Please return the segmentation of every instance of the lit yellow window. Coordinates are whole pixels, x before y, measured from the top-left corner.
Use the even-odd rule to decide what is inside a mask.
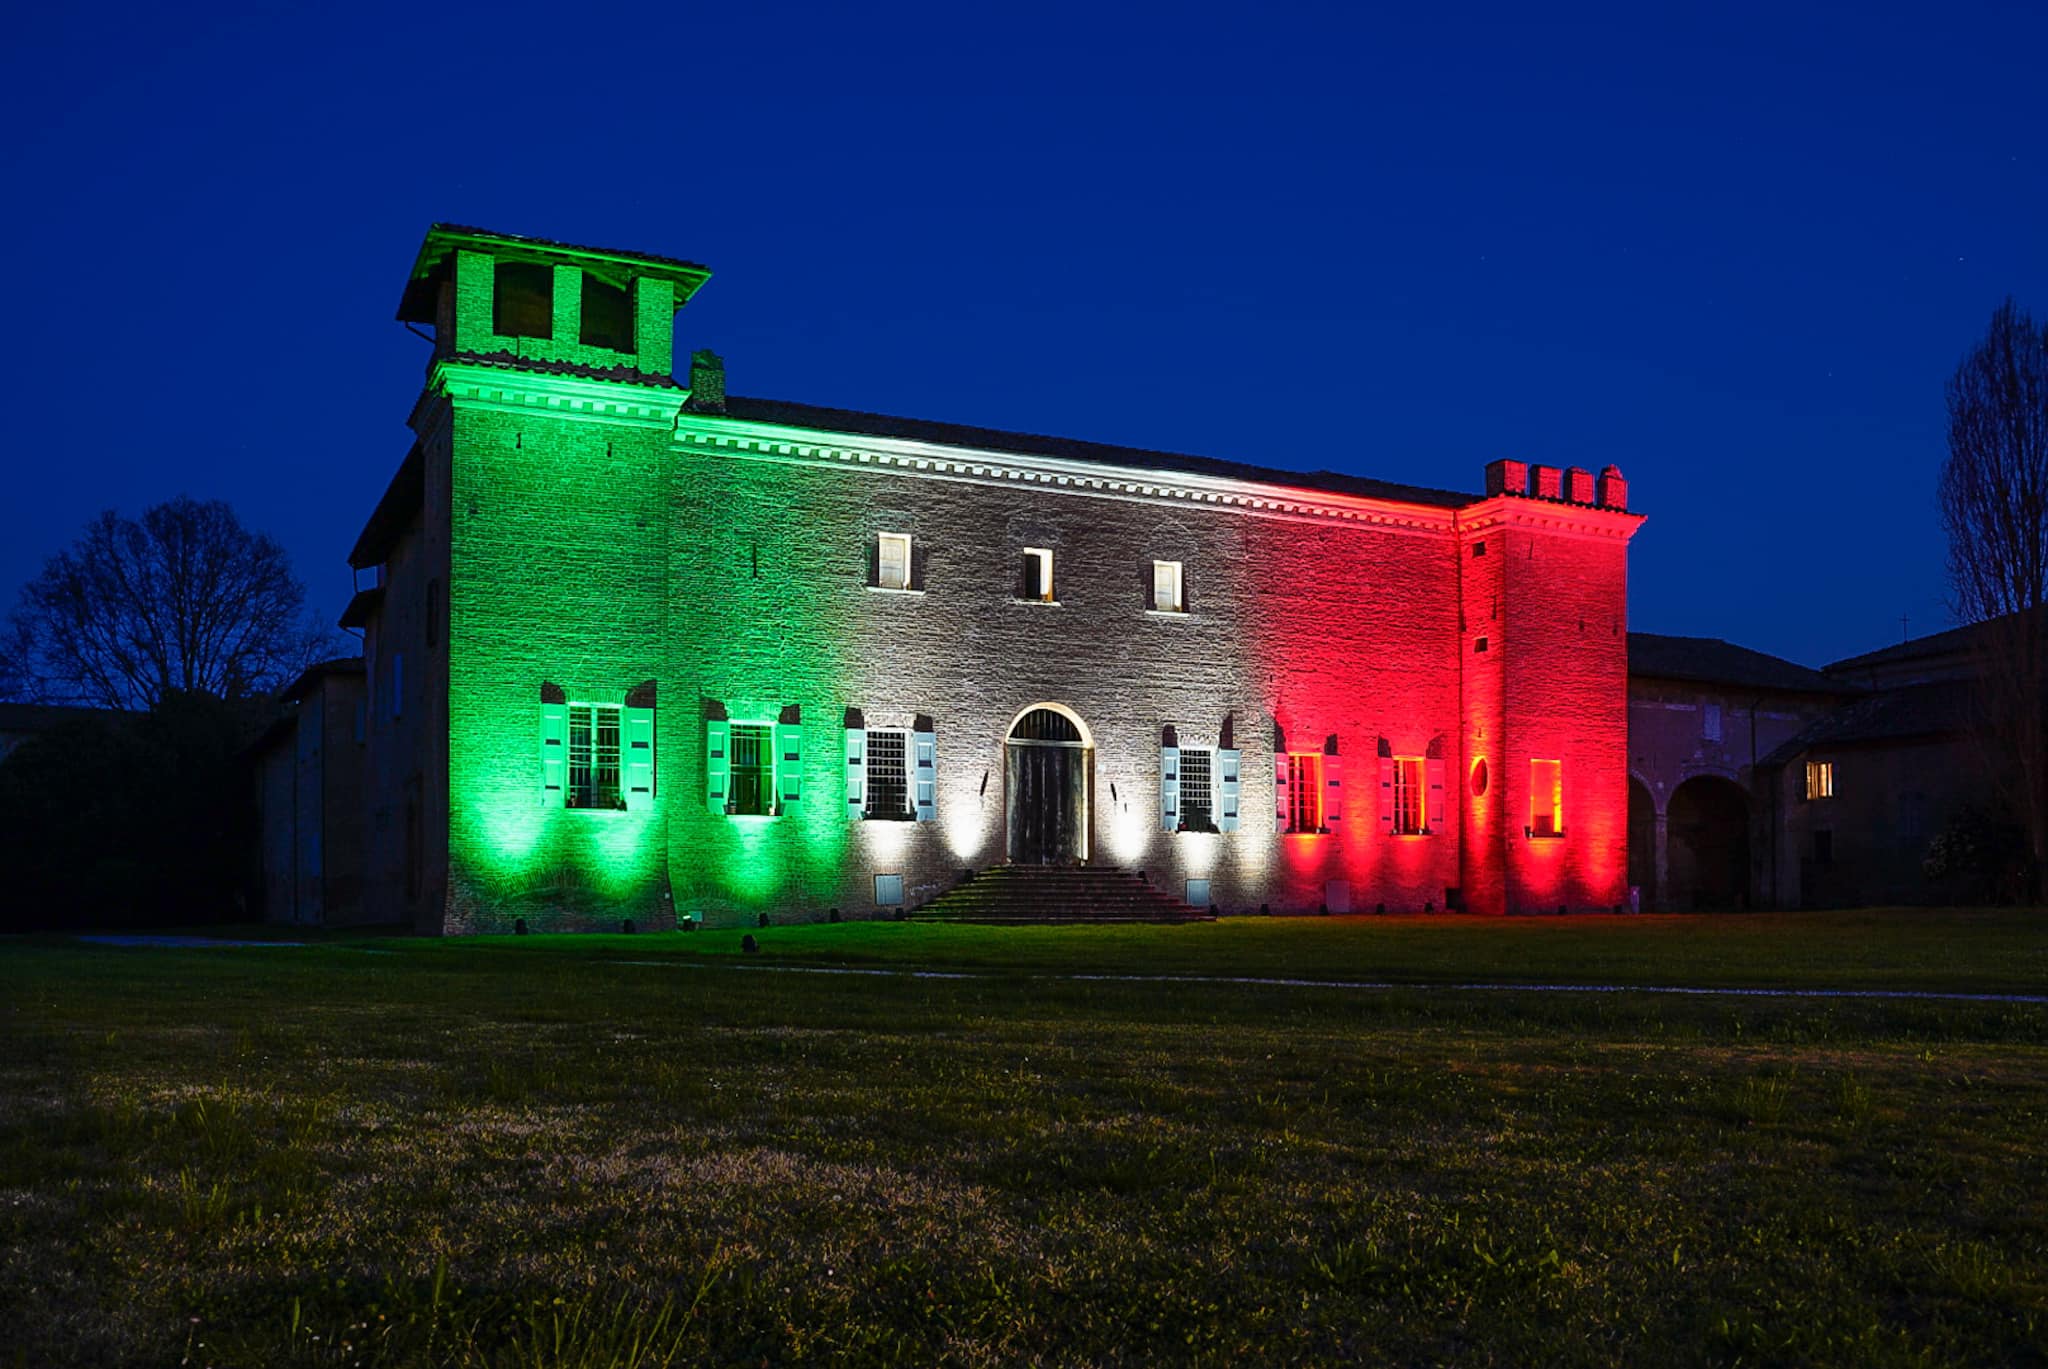
[[[1530,831],[1532,836],[1551,837],[1563,834],[1561,761],[1532,759],[1530,777]]]
[[[1831,762],[1807,761],[1805,767],[1805,797],[1809,800],[1829,798],[1834,796],[1832,766]]]

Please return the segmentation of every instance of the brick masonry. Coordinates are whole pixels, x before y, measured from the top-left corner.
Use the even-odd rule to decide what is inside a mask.
[[[1466,508],[1417,506],[1162,474],[1102,481],[1060,463],[762,425],[682,408],[686,392],[658,379],[572,379],[546,367],[562,347],[502,347],[486,366],[461,359],[489,347],[488,257],[465,250],[436,315],[452,322],[414,417],[428,473],[417,524],[391,550],[384,607],[372,627],[371,899],[444,932],[672,925],[679,914],[726,926],[756,919],[879,915],[874,876],[899,874],[912,907],[1006,855],[1004,738],[1022,711],[1051,703],[1079,718],[1091,739],[1090,860],[1136,870],[1177,893],[1201,879],[1222,912],[1444,908],[1448,897],[1487,913],[1615,906],[1626,899],[1626,547],[1636,516],[1512,489],[1496,471]],[[614,703],[653,683],[656,801],[635,811],[567,811],[542,796],[539,704],[544,683],[572,698]],[[868,727],[932,727],[938,796],[933,822],[865,821],[848,816],[844,722],[854,708]],[[800,795],[774,818],[728,817],[708,800],[707,721],[801,722]],[[1181,748],[1231,745],[1242,754],[1241,824],[1235,832],[1170,832],[1161,826],[1161,736],[1171,726]],[[1440,761],[1444,815],[1427,835],[1391,835],[1381,755]],[[1322,753],[1332,817],[1320,835],[1276,832],[1276,751]],[[1562,761],[1566,835],[1529,836],[1529,761]],[[875,541],[885,530],[915,539],[912,591],[874,585]],[[1153,560],[1184,564],[1186,612],[1149,610]],[[1055,603],[1020,599],[1024,547],[1053,551]],[[399,717],[374,709],[397,653],[409,657]],[[428,601],[447,586],[438,646]],[[573,291],[557,272],[557,318]]]

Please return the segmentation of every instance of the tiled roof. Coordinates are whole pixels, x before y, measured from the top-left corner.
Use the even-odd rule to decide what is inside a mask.
[[[1853,693],[1855,688],[1799,664],[1715,638],[1685,637],[1633,632],[1628,634],[1629,672],[1632,677],[1675,679],[1782,692],[1840,694]]]
[[[420,447],[415,442],[373,511],[348,558],[351,567],[361,570],[384,562],[423,502],[424,496],[424,463]]]
[[[1414,486],[1325,471],[1303,472],[1261,467],[1215,458],[927,420],[903,418],[781,400],[731,396],[726,401],[725,415],[746,421],[919,442],[1239,480],[1443,508],[1458,508],[1480,502],[1482,495]]]
[[[276,696],[281,700],[294,700],[303,698],[320,679],[328,675],[363,675],[367,666],[362,656],[328,659],[310,666]]]
[[[1939,656],[1968,653],[1974,650],[1988,623],[1972,623],[1831,663],[1824,667],[1830,673],[1850,673],[1868,668]],[[2003,618],[1990,621],[2006,622]]]
[[[379,585],[355,591],[336,624],[343,628],[362,628],[367,626],[370,618],[382,601],[386,592],[385,587]]]
[[[1883,690],[1843,704],[1771,752],[1760,764],[1781,765],[1806,752],[1823,747],[1953,735],[1969,728],[1976,706],[1970,682],[1963,681],[1938,681]]]

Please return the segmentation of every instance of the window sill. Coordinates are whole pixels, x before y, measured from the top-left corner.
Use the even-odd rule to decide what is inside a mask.
[[[1149,618],[1172,620],[1192,620],[1194,616],[1188,611],[1184,609],[1164,610],[1153,608],[1144,609],[1144,615]]]
[[[1525,827],[1524,831],[1526,839],[1533,841],[1561,841],[1567,838],[1568,833],[1562,830],[1549,833],[1537,833],[1531,828]]]
[[[1326,826],[1315,829],[1303,830],[1284,830],[1279,835],[1294,837],[1325,837],[1331,835],[1331,830]]]
[[[859,820],[865,822],[895,823],[900,822],[913,822],[917,819],[913,810],[899,813],[886,813],[864,812],[859,815]]]
[[[869,593],[900,597],[925,597],[926,591],[921,588],[887,586],[874,584],[864,586]]]
[[[1390,834],[1394,839],[1403,840],[1428,839],[1437,834],[1431,828],[1418,831],[1398,832]]]
[[[1062,602],[1055,599],[1033,599],[1013,597],[1010,602],[1016,605],[1056,608],[1063,607]]]

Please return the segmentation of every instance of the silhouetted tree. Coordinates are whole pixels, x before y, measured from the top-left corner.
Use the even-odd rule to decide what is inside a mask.
[[[18,697],[132,710],[151,708],[175,692],[225,699],[247,698],[280,687],[330,648],[333,637],[307,617],[304,590],[277,541],[246,529],[226,503],[179,496],[131,519],[107,510],[94,520],[72,546],[51,556],[38,576],[23,589],[0,654],[0,682]]]
[[[22,743],[0,768],[0,931],[210,924],[249,916],[246,896],[253,851],[254,788],[240,755],[267,711],[260,701],[227,702],[201,694],[172,694],[147,713],[86,712]]]
[[[2031,860],[2029,896],[2039,898],[2041,872],[2048,863],[2048,636],[2043,612],[2048,609],[2048,333],[2009,299],[1994,314],[1986,336],[1961,362],[1948,384],[1949,450],[1939,481],[1940,512],[1948,539],[1948,564],[1958,617],[1979,625],[1984,731],[2004,761],[1993,768],[2026,831]]]

